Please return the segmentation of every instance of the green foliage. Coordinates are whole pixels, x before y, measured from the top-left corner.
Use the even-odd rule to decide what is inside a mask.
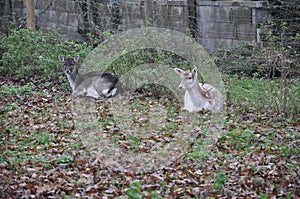
[[[260,195],[259,193],[259,198],[262,199],[267,199],[268,198],[265,194],[261,193]]]
[[[283,0],[285,1],[279,0],[268,0],[268,4],[266,8],[265,8],[272,17],[272,19],[278,21],[282,22],[283,21],[287,23],[288,25],[288,31],[293,34],[300,31],[299,23],[299,20],[297,20],[300,14],[299,5],[300,1],[298,0]]]
[[[56,158],[56,163],[61,163],[66,164],[64,163],[69,163],[73,162],[74,159],[73,156],[67,155],[63,155],[60,157]]]
[[[127,195],[129,199],[136,199],[145,198],[158,199],[162,199],[162,197],[158,195],[159,194],[155,191],[145,191],[148,192],[147,196],[142,192],[141,188],[142,184],[139,182],[134,182],[130,184],[130,188],[126,191],[126,195]]]
[[[255,52],[253,46],[245,44],[246,45],[233,45],[232,47],[219,49],[216,53],[216,58],[217,56],[216,62],[217,66],[221,69],[223,73],[232,74],[237,74],[241,76],[251,76],[256,70],[257,69],[255,63],[252,62],[253,57],[252,57]]]
[[[231,149],[239,151],[245,151],[250,150],[251,147],[255,147],[254,146],[257,142],[257,138],[253,132],[245,130],[243,131],[236,131],[230,132],[225,135],[224,134],[221,138],[221,140],[225,141],[227,146],[231,147]]]
[[[224,171],[223,170],[219,172],[216,179],[214,184],[213,187],[214,191],[218,193],[222,190],[225,183],[227,179],[227,177]]]
[[[32,91],[33,86],[34,86],[32,82],[28,82],[26,85],[19,87],[21,86],[15,87],[17,86],[9,86],[11,87],[1,86],[0,88],[0,92],[2,96],[5,95],[3,96],[12,95],[28,95],[33,94],[36,92]]]
[[[111,72],[121,76],[122,75],[134,68],[140,65],[148,63],[152,64],[160,64],[168,66],[174,66],[185,69],[192,66],[183,58],[179,56],[172,52],[168,52],[160,49],[148,48],[146,49],[141,49],[134,51],[128,52],[124,52],[122,56],[112,62],[109,68],[110,68]]]
[[[143,198],[141,197],[145,194],[142,193],[140,186],[141,188],[141,183],[139,182],[135,182],[130,184],[130,188],[126,191],[127,196],[131,199],[136,199]]]
[[[168,78],[167,73],[164,69],[164,67],[153,67],[156,66],[165,66],[167,69],[169,65],[173,67],[175,66],[184,69],[189,69],[192,67],[184,58],[179,56],[172,52],[168,52],[160,49],[146,48],[148,49],[141,49],[134,51],[128,52],[124,52],[124,54],[117,59],[113,61],[109,67],[109,71],[121,77],[122,75],[127,74],[132,70],[130,74],[122,85],[125,89],[130,87],[135,86],[142,82],[146,82],[150,83],[143,86],[139,87],[139,92],[148,92],[157,97],[164,95],[173,98],[171,91],[160,85],[156,83],[160,81],[165,81],[165,78]],[[138,68],[143,66],[145,68]],[[157,82],[153,82],[154,79]],[[141,76],[143,78],[141,81]]]
[[[90,51],[90,46],[84,43],[83,44],[79,44],[72,41],[67,41],[56,31],[50,31],[46,32],[40,31],[32,31],[24,29],[19,30],[12,30],[8,37],[2,38],[0,42],[0,72],[6,76],[13,76],[15,75],[21,78],[39,74],[45,79],[58,76],[58,74],[61,70],[61,65],[58,60],[58,55],[71,56],[77,55],[84,56]]]
[[[248,109],[252,109],[253,112],[267,112],[275,114],[279,116],[283,119],[292,119],[297,120],[299,117],[300,109],[298,105],[300,102],[299,95],[300,97],[300,82],[295,79],[278,79],[272,80],[260,78],[261,79],[253,78],[239,78],[232,76],[228,80],[227,86],[228,94],[227,99],[227,103]],[[281,117],[282,115],[286,115],[286,117]]]
[[[279,146],[279,150],[282,155],[282,156],[289,157],[292,155],[296,155],[299,154],[300,150],[299,148],[288,146],[284,145],[280,145],[282,146]]]
[[[292,35],[287,32],[288,26],[287,22],[274,23],[276,22],[269,22],[260,27],[262,33],[260,43],[256,45],[250,44],[243,44],[235,45],[229,48],[220,49],[216,53],[217,58],[216,63],[224,73],[231,74],[238,74],[239,76],[271,78],[279,77],[286,78],[299,76],[300,55],[299,50],[299,32]]]

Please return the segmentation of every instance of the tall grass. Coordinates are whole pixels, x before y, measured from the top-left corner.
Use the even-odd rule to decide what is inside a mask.
[[[227,76],[227,101],[228,105],[231,105],[241,107],[248,109],[252,109],[253,112],[263,112],[267,114],[271,117],[273,116],[277,119],[286,119],[295,121],[299,120],[300,106],[299,108],[300,98],[300,81],[296,79],[292,79],[286,80],[278,79],[270,80],[272,79],[254,78],[239,78],[236,76]]]

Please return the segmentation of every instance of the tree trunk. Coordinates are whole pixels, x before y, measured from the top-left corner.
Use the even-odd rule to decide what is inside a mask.
[[[35,28],[35,16],[34,11],[35,7],[34,4],[34,0],[27,0],[27,29],[29,30],[33,30],[34,32]]]
[[[145,19],[147,23],[148,21],[148,23],[153,20],[153,6],[154,4],[153,0],[145,0]]]

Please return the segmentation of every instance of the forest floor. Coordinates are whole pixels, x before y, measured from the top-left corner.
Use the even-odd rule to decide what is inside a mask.
[[[1,79],[0,96],[0,198],[210,198],[300,198],[300,137],[299,133],[300,125],[298,121],[292,121],[275,112],[258,110],[250,106],[246,107],[227,105],[226,110],[218,121],[209,113],[199,113],[188,118],[180,109],[180,103],[173,99],[154,98],[147,94],[131,93],[116,104],[113,100],[102,100],[85,99],[89,105],[82,108],[73,108],[86,101],[72,98],[71,92],[61,88],[61,81],[56,83],[22,80],[17,82]],[[79,114],[81,109],[88,111],[87,116],[81,118]],[[209,140],[211,134],[216,132],[216,136]],[[190,124],[194,116],[198,117]],[[125,116],[120,118],[117,114]]]

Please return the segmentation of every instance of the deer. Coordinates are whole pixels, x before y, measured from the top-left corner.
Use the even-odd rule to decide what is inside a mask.
[[[77,63],[79,59],[79,56],[74,57],[65,59],[63,56],[58,56],[59,61],[63,62],[64,68],[64,72],[67,78],[72,89],[72,94],[77,97],[90,97],[96,99],[101,97],[108,98],[115,96],[120,88],[118,82],[119,80],[117,76],[110,73],[106,73],[98,71],[91,72],[86,74],[82,74],[78,73]]]
[[[196,67],[192,69],[192,71],[188,70],[186,71],[178,68],[174,68],[175,72],[180,76],[181,80],[181,82],[178,88],[181,89],[185,90],[184,101],[184,109],[190,112],[209,111],[213,113],[218,113],[222,111],[223,103],[223,99],[222,95],[219,90],[215,87],[209,84],[203,83],[199,83],[198,80],[197,68]]]

